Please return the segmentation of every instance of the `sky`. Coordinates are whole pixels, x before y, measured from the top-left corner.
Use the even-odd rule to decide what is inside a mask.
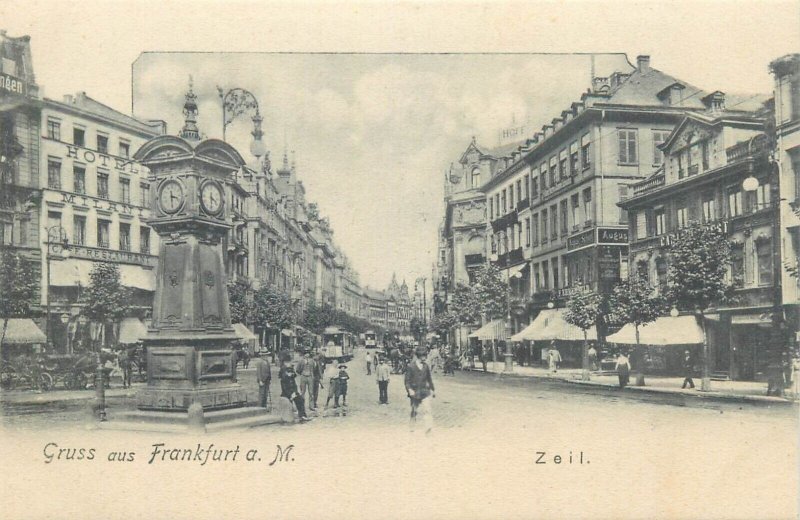
[[[215,85],[251,89],[262,105],[266,141],[274,164],[281,162],[285,132],[289,150],[295,150],[299,178],[303,180],[309,196],[332,221],[336,239],[361,275],[362,283],[385,288],[394,272],[411,283],[418,276],[428,276],[435,256],[436,230],[443,210],[441,177],[449,164],[456,160],[474,134],[481,145],[496,145],[497,131],[514,117],[538,127],[559,114],[588,86],[589,69],[587,56],[497,55],[273,54],[277,52],[466,53],[625,53],[632,63],[637,54],[650,54],[652,66],[704,89],[741,93],[770,93],[773,84],[766,65],[777,56],[800,50],[800,21],[797,2],[600,2],[452,3],[315,2],[293,3],[182,1],[99,1],[69,2],[8,0],[0,4],[1,25],[12,36],[30,34],[37,80],[45,96],[55,98],[81,91],[121,111],[141,116],[168,120],[170,133],[178,132],[183,92],[192,73],[200,103],[200,128],[209,137],[221,136],[219,105]],[[249,123],[240,119],[229,128],[229,142],[247,152]]]

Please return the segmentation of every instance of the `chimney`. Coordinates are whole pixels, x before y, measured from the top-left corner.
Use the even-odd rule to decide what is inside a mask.
[[[637,58],[637,66],[639,73],[647,73],[650,69],[650,55],[638,55]]]
[[[72,104],[73,102],[73,96],[69,94],[67,94],[63,96],[63,102],[66,104]]]

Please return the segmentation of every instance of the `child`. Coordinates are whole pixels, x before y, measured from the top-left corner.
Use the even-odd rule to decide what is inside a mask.
[[[342,406],[346,406],[347,385],[348,387],[347,381],[349,378],[347,371],[347,367],[344,363],[339,365],[338,386],[338,396],[342,396]]]

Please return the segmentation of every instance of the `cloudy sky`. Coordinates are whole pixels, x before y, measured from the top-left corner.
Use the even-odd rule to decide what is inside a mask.
[[[348,3],[323,1],[288,4],[247,1],[99,1],[6,0],[0,7],[4,27],[11,36],[30,34],[37,80],[46,96],[58,99],[64,94],[80,91],[127,113],[135,96],[137,115],[168,120],[172,132],[179,130],[181,104],[189,74],[193,74],[200,101],[200,128],[210,137],[221,135],[219,106],[215,86],[248,88],[261,101],[267,144],[276,163],[282,154],[284,130],[311,200],[317,201],[333,223],[337,239],[362,275],[364,283],[385,287],[394,271],[410,280],[430,271],[441,204],[441,175],[474,135],[488,146],[496,143],[498,129],[508,124],[512,116],[538,126],[558,114],[588,86],[588,57],[525,55],[360,55],[258,54],[262,52],[537,52],[580,53],[625,52],[632,62],[637,54],[651,54],[653,66],[703,88],[742,93],[770,92],[769,60],[800,48],[797,2],[784,1],[588,2],[394,3],[371,1]],[[230,129],[231,141],[246,152],[248,122],[237,121]],[[193,54],[197,52],[242,51],[250,54]]]

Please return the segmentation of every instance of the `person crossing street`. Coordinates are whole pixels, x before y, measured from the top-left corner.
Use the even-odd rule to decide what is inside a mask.
[[[432,429],[433,425],[431,402],[431,398],[435,398],[435,391],[430,368],[426,362],[427,350],[425,347],[421,346],[415,350],[415,357],[408,366],[405,373],[405,386],[411,405],[411,411],[410,415],[411,429],[413,432],[416,425],[418,414],[422,414],[426,433],[430,433]]]
[[[376,379],[379,389],[379,404],[388,404],[388,386],[390,378],[390,370],[384,359],[380,357],[376,370]]]

